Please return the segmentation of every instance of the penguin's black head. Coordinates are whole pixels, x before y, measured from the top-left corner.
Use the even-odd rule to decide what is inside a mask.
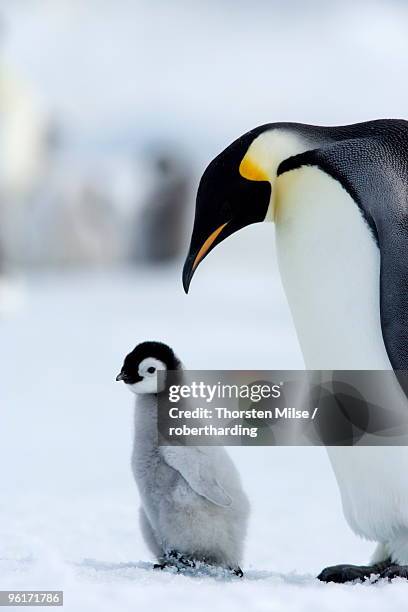
[[[267,215],[271,194],[271,185],[265,172],[250,160],[246,154],[251,144],[258,135],[270,126],[261,126],[239,138],[214,159],[207,168],[200,182],[197,195],[195,218],[191,242],[188,254],[183,271],[183,285],[187,294],[194,272],[200,263],[213,248],[227,237],[242,228],[250,224],[263,221]]]
[[[181,364],[170,347],[160,342],[148,341],[138,345],[126,356],[121,370],[115,380],[122,381],[129,386],[134,393],[158,393],[158,384],[157,375],[158,371],[175,370],[179,369]]]

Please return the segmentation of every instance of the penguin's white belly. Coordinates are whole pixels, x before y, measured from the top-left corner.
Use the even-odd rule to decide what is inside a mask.
[[[379,250],[356,204],[339,183],[315,167],[303,167],[279,176],[276,182],[275,206],[276,236],[279,267],[307,369],[391,369],[382,337],[379,308],[379,285],[380,255]]]
[[[406,476],[408,465],[408,454],[403,447],[328,447],[328,452],[340,489],[345,516],[351,527],[358,534],[368,539],[384,543],[388,543],[400,536],[405,537],[408,555],[408,480]]]
[[[384,345],[381,328],[379,304],[380,252],[357,205],[339,183],[316,167],[303,167],[277,177],[274,200],[278,261],[282,279],[307,368],[326,370],[341,369],[382,370],[392,369]],[[389,552],[400,562],[408,562],[408,450],[404,447],[330,447],[328,452],[340,489],[345,516],[353,530],[364,537],[387,544]]]

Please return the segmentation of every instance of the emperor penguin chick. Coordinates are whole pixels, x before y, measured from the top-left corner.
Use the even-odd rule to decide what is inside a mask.
[[[194,567],[197,561],[232,570],[238,577],[243,575],[240,566],[249,513],[249,504],[242,487],[239,475],[230,457],[223,447],[173,446],[158,446],[158,395],[160,391],[157,371],[182,370],[182,365],[169,346],[156,342],[143,342],[127,355],[120,373],[116,379],[124,382],[137,397],[135,408],[135,426],[132,459],[132,470],[141,497],[140,524],[145,542],[158,561],[155,567],[175,566],[179,569],[185,567]]]

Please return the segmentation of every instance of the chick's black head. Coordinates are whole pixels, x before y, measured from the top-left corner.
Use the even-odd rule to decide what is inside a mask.
[[[115,380],[122,381],[128,384],[133,385],[143,380],[146,375],[155,375],[157,367],[156,361],[165,366],[159,369],[176,370],[180,367],[180,362],[170,347],[164,343],[152,341],[147,341],[138,345],[126,356],[121,370]]]

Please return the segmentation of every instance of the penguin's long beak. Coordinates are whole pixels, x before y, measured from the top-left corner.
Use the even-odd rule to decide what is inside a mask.
[[[243,199],[239,202],[241,205],[238,213],[229,209],[225,210],[223,204],[220,205],[221,211],[208,210],[208,216],[202,213],[210,208],[197,203],[196,216],[189,251],[183,269],[183,286],[186,293],[188,293],[191,281],[199,265],[214,248],[228,237],[250,224],[264,221],[268,207],[270,195],[270,184],[265,182],[261,184],[247,182],[250,186],[255,185],[258,189],[257,193],[252,187],[250,195],[255,196],[250,201],[250,205],[243,204]],[[208,220],[213,222],[212,228],[208,227]]]
[[[227,221],[219,225],[202,243],[199,247],[195,246],[197,242],[193,232],[193,236],[188,254],[183,269],[183,286],[186,293],[188,293],[189,287],[194,273],[198,266],[205,257],[215,247],[217,243],[222,241],[227,236],[222,234],[229,222]]]
[[[124,375],[121,371],[116,377],[116,381],[123,381],[124,379]]]

